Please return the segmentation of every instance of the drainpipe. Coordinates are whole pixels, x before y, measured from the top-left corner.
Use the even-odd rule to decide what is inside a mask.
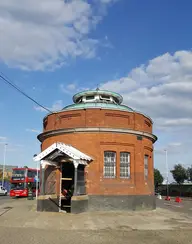
[[[74,173],[74,191],[73,195],[76,196],[77,194],[77,169],[79,164],[78,163],[76,160],[73,160],[74,168],[75,168]]]
[[[46,165],[47,164],[43,163],[40,165],[42,166],[41,169],[41,192],[40,190],[41,194],[41,195],[45,195],[45,181],[44,183],[45,169]]]

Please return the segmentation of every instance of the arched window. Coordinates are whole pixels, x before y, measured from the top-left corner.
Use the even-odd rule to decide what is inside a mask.
[[[116,152],[110,151],[105,151],[104,154],[104,178],[115,178],[116,176]]]
[[[120,152],[120,178],[130,178],[130,153],[128,152]]]

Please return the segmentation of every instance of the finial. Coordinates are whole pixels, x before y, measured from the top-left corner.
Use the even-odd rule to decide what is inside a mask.
[[[99,88],[99,84],[97,84],[96,92],[97,91],[101,90]]]

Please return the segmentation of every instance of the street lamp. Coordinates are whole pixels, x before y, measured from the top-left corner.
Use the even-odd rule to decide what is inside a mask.
[[[36,179],[36,201],[38,198],[38,190],[39,186],[38,188],[39,184],[39,179],[38,181],[39,177],[39,171],[38,173],[39,168],[38,165],[39,167],[38,162],[37,160],[36,167],[36,172],[37,170]],[[33,157],[37,156],[37,155],[36,153]]]
[[[38,188],[39,184],[39,179],[38,181],[39,177],[39,174],[38,169],[39,171],[38,166],[38,160],[36,166],[37,173],[36,186],[36,201],[38,197],[38,189],[39,187]]]
[[[167,158],[169,158],[167,156],[168,152],[167,154],[167,149],[163,150],[165,151],[165,160],[166,166],[167,180],[167,184],[166,182],[167,188],[167,198],[169,194],[168,178],[168,173],[169,175],[168,168],[168,162]]]
[[[9,144],[5,143],[4,146],[4,156],[3,169],[2,182],[2,188],[4,185],[4,177],[5,169],[6,157],[6,153],[7,145]]]

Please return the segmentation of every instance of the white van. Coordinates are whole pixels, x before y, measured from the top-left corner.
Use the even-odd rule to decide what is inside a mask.
[[[0,195],[6,196],[7,195],[7,191],[4,187],[0,186]]]

